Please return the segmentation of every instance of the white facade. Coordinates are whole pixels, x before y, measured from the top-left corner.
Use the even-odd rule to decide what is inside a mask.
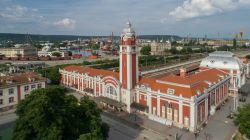
[[[249,69],[249,65],[247,64],[245,64],[237,57],[231,52],[221,51],[215,51],[217,52],[210,53],[209,56],[203,59],[200,65],[200,69],[202,70],[204,69],[213,68],[220,69],[230,74],[232,78],[231,81],[231,90],[236,90],[245,84],[246,80],[246,78],[248,75]]]
[[[23,99],[30,94],[31,91],[40,88],[45,88],[46,84],[46,81],[44,80],[34,80],[36,81],[31,81],[23,83],[8,82],[5,84],[0,84],[0,114],[11,109],[14,109],[18,102]],[[2,82],[0,82],[0,83],[4,83]]]

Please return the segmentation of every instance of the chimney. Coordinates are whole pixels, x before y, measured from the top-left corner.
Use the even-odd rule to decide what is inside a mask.
[[[187,72],[186,68],[180,68],[180,76],[182,77],[186,77],[187,76]]]

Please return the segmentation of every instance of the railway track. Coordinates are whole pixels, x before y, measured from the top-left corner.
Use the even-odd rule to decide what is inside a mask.
[[[188,73],[192,72],[198,69],[199,67],[200,61],[196,61],[198,62],[195,62],[187,64],[178,65],[174,67],[170,67],[165,69],[155,70],[155,72],[149,73],[144,73],[143,76],[146,77],[153,77],[157,78],[171,74],[175,74],[175,75],[179,74],[179,69],[184,67],[185,68],[186,68]]]

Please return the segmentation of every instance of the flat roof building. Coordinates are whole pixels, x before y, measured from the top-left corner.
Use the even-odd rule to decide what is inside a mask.
[[[5,56],[6,57],[33,57],[37,56],[37,49],[32,47],[25,47],[17,48],[11,47],[13,48],[0,48],[0,54]]]

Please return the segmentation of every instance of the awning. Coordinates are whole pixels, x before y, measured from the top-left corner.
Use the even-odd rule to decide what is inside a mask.
[[[112,99],[106,97],[100,96],[95,98],[96,101],[105,103],[109,105],[116,106],[114,107],[120,108],[126,105],[122,103]]]
[[[142,111],[147,111],[148,110],[148,106],[143,105],[135,102],[134,102],[129,106],[132,108]]]

